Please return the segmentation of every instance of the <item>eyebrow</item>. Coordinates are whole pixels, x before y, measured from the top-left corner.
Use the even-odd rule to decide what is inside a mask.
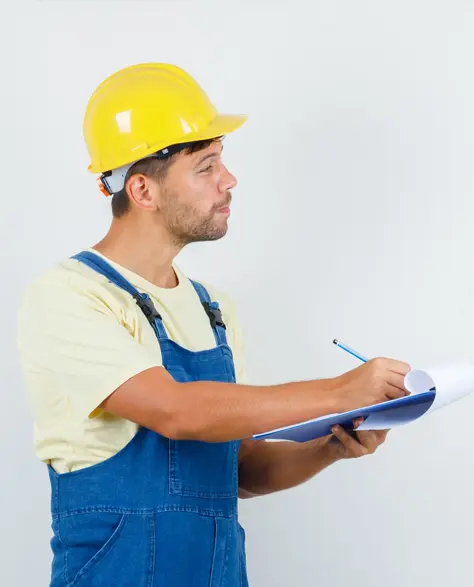
[[[210,153],[204,156],[196,163],[196,167],[200,166],[203,162],[210,158],[220,156],[218,155],[222,154],[223,149],[223,145],[222,144],[220,153]]]

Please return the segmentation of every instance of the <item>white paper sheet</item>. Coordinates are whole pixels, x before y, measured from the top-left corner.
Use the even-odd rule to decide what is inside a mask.
[[[405,376],[405,387],[412,395],[421,393],[434,388],[435,392],[434,401],[428,406],[420,406],[416,409],[405,411],[401,408],[370,414],[358,428],[358,430],[374,430],[391,428],[409,423],[428,413],[457,401],[474,391],[474,366],[460,363],[421,369],[412,370]]]

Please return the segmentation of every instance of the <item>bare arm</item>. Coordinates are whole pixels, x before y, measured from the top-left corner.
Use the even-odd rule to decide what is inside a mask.
[[[219,442],[249,437],[256,433],[335,411],[341,407],[338,394],[333,391],[334,383],[330,380],[291,383],[265,387],[203,381],[184,383],[176,382],[164,368],[156,367],[140,373],[118,388],[102,405],[105,410],[133,421],[141,425],[154,430],[170,438],[204,440],[208,442]]]
[[[265,495],[279,491],[286,490],[304,483],[341,458],[337,451],[332,450],[327,440],[322,441],[319,439],[303,443],[285,442],[272,443],[262,440],[257,441],[249,440],[242,441],[239,457],[239,498],[248,498]]]
[[[406,364],[386,359],[375,359],[341,376],[335,378],[268,386],[253,386],[204,381],[177,383],[163,367],[156,367],[146,370],[131,378],[111,394],[101,405],[104,410],[130,420],[170,438],[177,439],[189,439],[217,442],[248,438],[254,434],[330,413],[344,411],[359,406],[368,405],[407,394],[403,384],[403,375],[409,368]]]
[[[343,459],[351,459],[373,454],[385,440],[388,430],[364,431],[349,433],[340,427],[335,427],[331,436],[303,443],[285,442],[272,443],[262,440],[258,441],[242,440],[239,455],[239,497],[246,498],[260,496],[292,488],[306,482],[329,466]],[[356,428],[362,423],[363,419],[353,421]]]

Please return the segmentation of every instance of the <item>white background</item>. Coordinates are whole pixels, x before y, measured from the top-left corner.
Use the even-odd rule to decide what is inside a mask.
[[[23,287],[53,263],[99,240],[110,224],[109,204],[95,188],[82,138],[82,117],[89,95],[103,78],[126,65],[147,61],[171,61],[192,73],[222,111],[248,113],[249,123],[226,140],[225,161],[238,178],[228,236],[220,242],[192,246],[179,257],[180,265],[192,276],[208,280],[227,290],[238,302],[246,335],[250,381],[259,384],[333,376],[356,366],[358,362],[331,344],[336,336],[364,354],[396,357],[419,367],[453,359],[474,360],[474,274],[471,257],[474,250],[474,2],[470,0],[317,0],[227,2],[223,0],[81,1],[8,2],[2,7],[1,67],[1,162],[2,364],[0,584],[11,587],[47,586],[49,575],[49,488],[46,470],[34,457],[32,424],[19,369],[15,342],[16,312]],[[385,446],[372,457],[338,464],[298,489],[241,503],[241,520],[247,531],[248,565],[252,587],[347,585],[371,587],[472,586],[473,511],[472,396],[415,424],[391,433]]]

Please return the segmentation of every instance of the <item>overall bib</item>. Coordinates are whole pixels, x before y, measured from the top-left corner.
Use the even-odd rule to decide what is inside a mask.
[[[51,542],[53,557],[50,587],[248,587],[245,554],[245,534],[237,519],[238,483],[238,453],[240,441],[209,443],[201,441],[171,440],[142,426],[132,440],[119,452],[104,462],[69,473],[58,474],[49,466],[53,536]],[[148,295],[137,291],[127,280],[104,260],[91,252],[85,251],[73,257],[89,266],[132,295],[154,329],[160,344],[164,367],[178,382],[200,381],[236,382],[232,352],[227,343],[225,328],[217,302],[211,302],[208,292],[198,283],[192,283],[210,320],[217,343],[215,348],[198,352],[189,351],[168,338],[160,316]]]

